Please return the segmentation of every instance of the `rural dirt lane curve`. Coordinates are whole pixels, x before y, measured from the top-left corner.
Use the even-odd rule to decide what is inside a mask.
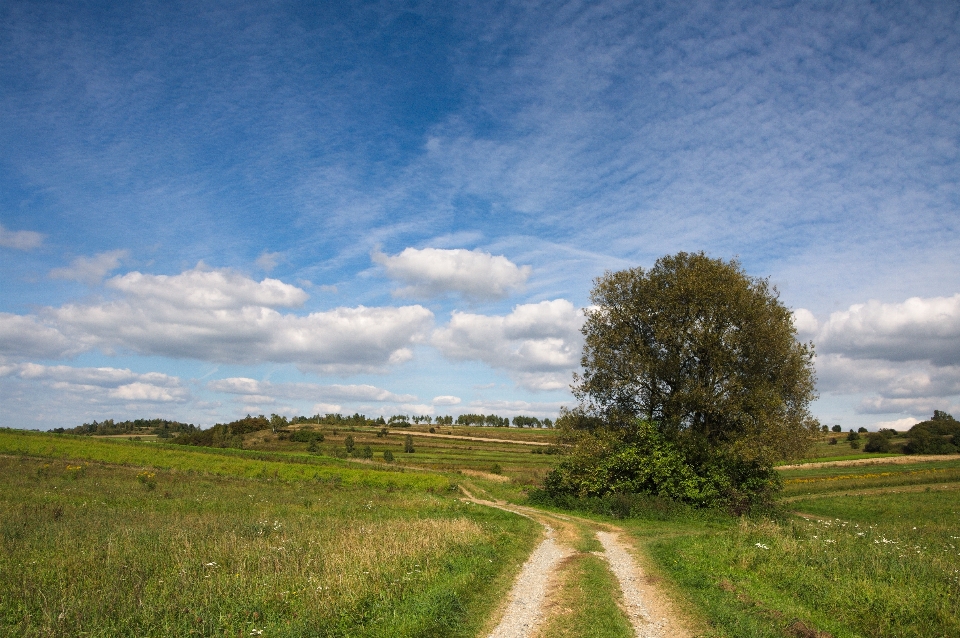
[[[678,615],[665,594],[652,579],[646,577],[634,557],[630,547],[622,540],[622,530],[611,525],[601,524],[574,516],[554,514],[532,508],[476,498],[461,486],[467,500],[479,505],[497,508],[530,518],[544,526],[545,537],[523,566],[503,607],[501,620],[487,638],[533,638],[546,620],[546,611],[555,589],[557,570],[563,559],[575,553],[573,542],[579,532],[575,528],[574,521],[597,528],[596,535],[605,551],[594,553],[606,561],[620,586],[621,599],[617,601],[628,617],[638,638],[688,638],[692,635],[687,626],[686,620]]]

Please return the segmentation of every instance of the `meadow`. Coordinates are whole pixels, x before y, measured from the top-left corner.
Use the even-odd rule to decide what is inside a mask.
[[[530,520],[459,501],[457,484],[485,497],[527,503],[526,490],[540,480],[559,457],[545,451],[555,443],[556,431],[456,427],[426,428],[332,428],[316,428],[324,439],[312,446],[280,431],[247,434],[243,449],[209,449],[154,442],[0,431],[0,634],[22,636],[94,635],[317,636],[478,636],[540,533]],[[589,521],[611,522],[624,528],[646,555],[646,567],[711,637],[960,636],[960,458],[896,463],[885,455],[851,454],[873,459],[866,465],[806,466],[782,469],[784,488],[777,510],[750,518],[735,518],[718,511],[692,509],[651,499],[614,499],[582,517],[581,548],[563,566],[555,594],[555,613],[539,636],[630,636],[629,624],[614,603],[619,590],[605,564],[590,553],[596,549]],[[370,445],[372,460],[346,455],[347,435],[358,450]],[[403,453],[405,435],[412,434],[414,453]],[[839,447],[824,444],[822,453],[835,453]]]
[[[187,636],[473,636],[484,623],[540,532],[528,519],[460,502],[444,476],[343,467],[325,468],[317,463],[264,461],[236,454],[135,443],[3,432],[0,475],[0,634],[14,636]]]

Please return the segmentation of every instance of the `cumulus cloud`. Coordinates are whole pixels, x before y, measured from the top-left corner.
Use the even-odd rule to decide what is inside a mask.
[[[861,395],[856,411],[865,414],[904,414],[929,416],[934,409],[952,409],[960,395],[960,294],[951,297],[911,298],[901,303],[887,304],[876,301],[850,306],[847,310],[833,313],[822,325],[807,311],[797,311],[794,315],[798,331],[815,332],[814,340],[818,351],[816,365],[821,391],[833,394]]]
[[[433,322],[433,313],[421,306],[340,308],[301,316],[279,312],[276,308],[297,307],[308,298],[303,289],[269,278],[258,282],[230,270],[210,270],[201,266],[175,276],[151,275],[133,272],[107,280],[107,286],[121,294],[120,299],[93,304],[68,304],[47,312],[60,331],[83,342],[86,347],[98,346],[106,351],[123,349],[142,354],[189,358],[228,363],[287,362],[327,372],[376,371],[389,364],[399,364],[412,358],[411,345],[423,339]]]
[[[450,406],[457,405],[461,403],[461,399],[459,397],[448,395],[441,395],[433,398],[431,402],[434,406]]]
[[[506,370],[523,387],[534,390],[550,390],[567,388],[571,380],[571,373],[578,365],[581,352],[582,337],[579,331],[583,321],[583,313],[566,300],[558,300],[519,305],[507,316],[492,316],[459,312],[454,312],[448,325],[435,331],[431,342],[445,356],[454,360],[477,360],[498,369]]]
[[[240,308],[254,306],[269,308],[289,308],[302,306],[309,297],[305,291],[295,286],[270,278],[257,282],[239,273],[226,269],[208,269],[202,263],[193,269],[174,276],[145,274],[134,272],[113,278],[106,283],[109,287],[144,300],[172,304],[182,308],[215,310]]]
[[[335,384],[327,385],[304,383],[274,383],[247,378],[240,377],[209,381],[207,388],[214,391],[243,396],[245,400],[264,402],[277,399],[307,400],[316,402],[349,401],[361,401],[407,403],[418,400],[415,395],[405,394],[396,394],[375,386],[366,384],[346,385]]]
[[[372,259],[383,267],[388,277],[406,284],[403,288],[395,290],[393,294],[399,297],[428,298],[457,292],[468,299],[485,300],[503,298],[515,290],[522,289],[531,272],[531,266],[519,267],[502,255],[497,256],[477,250],[428,248],[422,249],[407,248],[400,253],[392,256],[377,251],[372,254]]]
[[[128,250],[115,250],[97,254],[92,257],[78,257],[71,262],[70,266],[52,269],[49,274],[50,278],[80,281],[92,285],[100,283],[105,276],[119,267],[122,259],[128,256]]]
[[[0,246],[10,248],[21,250],[31,250],[38,247],[42,244],[44,238],[43,234],[33,231],[12,231],[7,229],[0,223]]]
[[[7,313],[0,313],[0,356],[18,359],[31,358],[54,359],[72,355],[83,349],[82,345],[69,339],[56,328],[42,323],[35,317],[18,315]]]
[[[911,298],[902,303],[887,304],[876,301],[853,305],[848,310],[833,313],[818,333],[817,344],[823,352],[840,353],[859,358],[882,359],[894,361],[929,360],[939,365],[960,365],[960,293],[951,297]]]
[[[22,380],[41,382],[60,393],[78,395],[85,400],[98,403],[113,402],[138,403],[183,403],[191,398],[189,390],[183,386],[179,378],[156,372],[146,373],[137,373],[130,370],[106,367],[98,368],[85,367],[80,368],[61,365],[55,366],[46,366],[33,363],[25,363],[17,366],[14,374]]]
[[[799,337],[802,339],[808,339],[816,334],[819,324],[813,313],[806,309],[801,308],[793,311],[793,321]]]

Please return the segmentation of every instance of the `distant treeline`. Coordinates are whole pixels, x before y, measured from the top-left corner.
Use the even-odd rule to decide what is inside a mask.
[[[280,431],[290,425],[316,424],[347,428],[359,426],[381,426],[408,427],[412,424],[462,425],[500,427],[553,428],[553,423],[549,418],[541,419],[520,415],[511,419],[493,414],[464,414],[455,418],[448,415],[435,417],[423,416],[394,415],[385,420],[382,416],[371,418],[359,413],[346,416],[336,413],[322,415],[285,417],[278,414],[251,416],[227,423],[218,423],[207,429],[201,429],[195,425],[160,419],[141,419],[119,422],[110,419],[100,422],[94,421],[70,429],[56,428],[52,432],[85,435],[138,435],[153,434],[163,438],[172,438],[175,443],[208,447],[222,447],[241,448],[244,434],[265,430]]]
[[[952,415],[936,409],[932,418],[914,425],[904,434],[891,429],[882,429],[877,432],[867,434],[867,442],[863,450],[867,452],[902,452],[906,454],[952,454],[960,451],[960,423]],[[851,430],[847,440],[855,441],[859,434]],[[907,439],[902,443],[896,440],[901,437]]]
[[[94,421],[71,428],[54,428],[52,432],[59,433],[82,435],[143,435],[147,434],[156,435],[162,438],[170,438],[181,434],[194,432],[200,429],[196,426],[191,424],[159,419],[139,419],[116,422],[112,419],[108,419],[101,422]]]

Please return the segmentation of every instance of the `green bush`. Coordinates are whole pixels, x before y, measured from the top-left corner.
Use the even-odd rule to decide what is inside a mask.
[[[415,449],[414,448],[412,435],[405,435],[404,444],[404,453],[414,453]]]
[[[289,436],[289,440],[296,442],[302,442],[309,443],[313,441],[324,442],[324,437],[323,433],[308,429],[301,429],[291,433]]]
[[[347,453],[349,454],[353,452],[355,447],[355,442],[353,436],[348,434],[344,440],[344,445]]]
[[[698,506],[722,506],[738,514],[770,505],[774,493],[782,486],[780,476],[771,464],[758,459],[751,460],[735,452],[697,456],[666,441],[653,425],[640,420],[628,435],[600,431],[584,435],[571,454],[563,459],[546,477],[543,488],[549,496],[598,497],[619,494],[648,494]]]
[[[391,450],[385,450],[383,453],[383,457],[384,461],[389,463],[394,461],[394,456]]]
[[[873,453],[887,453],[891,451],[890,438],[882,433],[878,432],[876,433],[869,433],[867,437],[867,441],[863,451]]]

